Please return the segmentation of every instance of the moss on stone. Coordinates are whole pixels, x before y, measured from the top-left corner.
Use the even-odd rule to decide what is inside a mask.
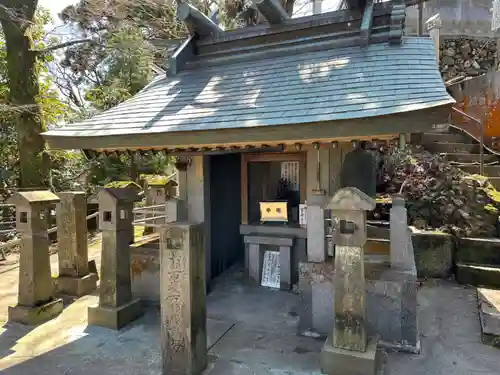
[[[140,176],[140,179],[146,181],[148,185],[153,186],[161,186],[165,185],[172,180],[168,176],[158,175],[152,175],[144,174]]]
[[[142,190],[142,188],[136,183],[132,181],[113,181],[105,185],[105,188],[121,188],[134,187],[138,189],[138,190]]]

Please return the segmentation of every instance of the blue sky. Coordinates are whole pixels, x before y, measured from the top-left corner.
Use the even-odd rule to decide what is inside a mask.
[[[64,8],[68,5],[73,4],[77,2],[77,0],[39,0],[39,5],[49,9],[52,12],[54,20],[57,21],[57,14]]]

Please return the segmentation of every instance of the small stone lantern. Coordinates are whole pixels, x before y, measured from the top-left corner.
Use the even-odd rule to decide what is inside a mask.
[[[337,217],[339,222],[334,242],[336,246],[335,259],[334,297],[335,303],[335,327],[332,335],[328,337],[321,353],[321,362],[322,372],[331,375],[367,374],[372,375],[376,373],[376,362],[377,343],[375,339],[368,342],[366,334],[366,296],[364,266],[364,254],[363,247],[367,240],[366,213],[373,210],[376,204],[375,200],[356,188],[347,187],[337,191],[327,206],[331,211],[333,216]]]
[[[21,234],[19,278],[18,304],[14,307],[9,307],[8,314],[10,320],[26,324],[39,324],[56,316],[63,310],[63,303],[61,299],[55,298],[55,289],[51,274],[49,250],[49,239],[48,235],[50,210],[54,204],[59,202],[59,198],[49,191],[29,191],[18,193],[8,201],[16,205],[16,228]]]

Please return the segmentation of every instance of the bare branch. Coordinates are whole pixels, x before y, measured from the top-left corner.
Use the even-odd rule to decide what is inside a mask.
[[[54,51],[63,48],[72,46],[78,44],[88,43],[93,44],[100,44],[95,41],[95,40],[87,38],[88,39],[79,39],[65,42],[56,44],[43,49],[35,49],[31,50],[32,52],[41,53],[45,53]]]

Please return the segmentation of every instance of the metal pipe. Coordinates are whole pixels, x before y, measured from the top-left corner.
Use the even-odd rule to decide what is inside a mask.
[[[472,121],[477,125],[480,132],[480,175],[484,177],[484,125],[483,121],[472,116],[454,107],[451,109],[463,116]]]

